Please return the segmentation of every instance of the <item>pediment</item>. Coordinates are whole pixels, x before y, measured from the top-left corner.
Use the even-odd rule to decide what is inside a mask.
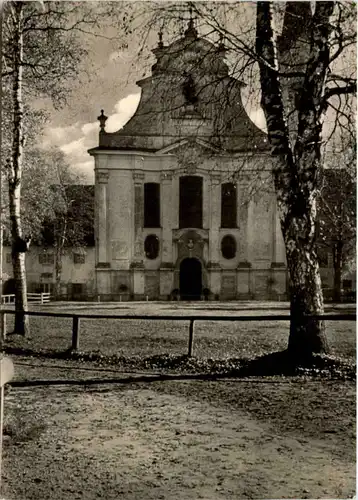
[[[208,157],[219,154],[220,150],[201,139],[183,139],[176,142],[157,152],[157,153],[174,155],[178,161],[178,167],[184,169],[188,174],[192,174],[194,175],[197,169]]]
[[[196,138],[197,139],[184,138],[169,145],[162,149],[157,151],[156,154],[166,154],[181,155],[183,151],[197,152],[197,154],[202,155],[207,155],[220,154],[220,150],[206,141],[202,139]]]

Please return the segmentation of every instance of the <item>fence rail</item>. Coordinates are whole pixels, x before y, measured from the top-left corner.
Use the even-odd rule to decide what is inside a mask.
[[[42,304],[49,303],[51,299],[51,296],[49,292],[45,292],[41,293],[27,293],[27,298],[28,302],[37,303]],[[2,295],[2,304],[14,303],[15,301],[15,294],[9,294],[5,295]]]
[[[14,303],[15,301],[15,295],[13,294],[5,294],[7,295],[2,295],[2,304]]]
[[[30,302],[44,304],[50,302],[51,296],[49,292],[43,292],[41,293],[27,293],[27,298],[29,303]]]
[[[72,333],[71,350],[78,351],[80,347],[80,319],[100,319],[123,320],[144,320],[167,321],[184,321],[189,322],[188,355],[190,358],[193,354],[194,334],[194,322],[201,321],[228,321],[233,322],[237,321],[241,322],[252,321],[290,321],[291,315],[269,315],[247,316],[189,315],[183,315],[179,316],[171,315],[117,315],[74,313],[68,313],[45,311],[27,311],[22,314],[29,316],[55,317],[62,318],[72,318]],[[314,315],[306,316],[307,320],[351,321],[356,321],[356,314],[325,314],[323,315]],[[6,340],[6,315],[9,314],[15,315],[17,311],[10,309],[0,309],[0,331],[2,340]]]

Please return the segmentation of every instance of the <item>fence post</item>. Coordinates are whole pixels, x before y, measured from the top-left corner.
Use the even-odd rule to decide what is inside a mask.
[[[80,318],[77,316],[73,316],[72,333],[72,350],[78,350],[79,348],[80,325]]]
[[[192,356],[193,348],[194,330],[194,319],[192,319],[190,320],[189,331],[189,338],[188,353],[188,357],[190,357]]]
[[[7,327],[6,326],[6,314],[5,312],[1,312],[0,325],[1,336],[1,340],[6,340]]]

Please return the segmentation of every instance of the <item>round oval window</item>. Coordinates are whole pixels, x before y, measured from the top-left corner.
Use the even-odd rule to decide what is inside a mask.
[[[236,242],[233,236],[227,235],[222,240],[221,244],[221,248],[222,256],[226,259],[232,259],[235,257],[236,253]]]
[[[145,238],[144,246],[145,254],[148,259],[155,259],[158,257],[159,253],[159,240],[157,236],[155,235],[150,235]]]

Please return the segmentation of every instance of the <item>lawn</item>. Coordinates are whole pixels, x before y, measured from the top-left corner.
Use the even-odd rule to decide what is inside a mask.
[[[115,354],[127,357],[139,356],[143,357],[162,354],[185,355],[188,351],[188,321],[170,321],[98,319],[82,319],[80,325],[80,350],[84,352],[99,352],[106,356]],[[247,358],[285,349],[287,345],[289,323],[285,321],[274,321],[226,322],[201,320],[195,323],[194,355],[199,358]],[[154,304],[139,303],[139,304],[128,303],[113,305],[80,305],[56,304],[42,309],[61,312],[71,312],[87,314],[129,314],[144,315],[148,314],[167,315],[199,314],[204,318],[209,314],[222,315],[289,314],[282,304],[268,310],[262,305],[257,305],[255,309],[233,304],[190,304],[182,306],[170,303]],[[9,336],[8,345],[26,347],[35,351],[64,351],[70,347],[72,323],[71,318],[52,318],[30,317],[31,331],[31,339],[25,341],[21,338]],[[355,359],[356,324],[352,321],[326,321],[326,327],[328,340],[334,355],[349,359]],[[12,318],[9,317],[7,330],[11,330]]]

